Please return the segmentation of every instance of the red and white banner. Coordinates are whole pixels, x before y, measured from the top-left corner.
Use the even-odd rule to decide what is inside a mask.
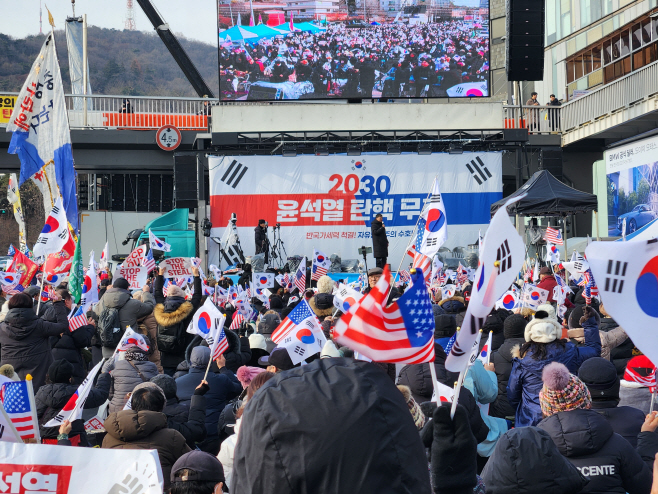
[[[412,154],[398,155],[375,154],[356,157],[347,155],[282,157],[278,156],[218,156],[209,158],[210,180],[210,215],[213,226],[211,236],[221,238],[232,214],[236,213],[238,232],[246,256],[255,254],[254,231],[259,219],[265,219],[271,226],[281,223],[280,234],[289,255],[311,256],[315,247],[330,255],[336,253],[344,259],[360,259],[357,248],[372,245],[370,225],[376,214],[382,213],[389,244],[389,260],[395,264],[404,255],[423,207],[429,196],[435,177],[440,188],[446,215],[449,219],[446,247],[466,246],[477,241],[479,230],[485,231],[490,221],[490,204],[502,198],[502,154],[495,152],[454,154],[436,153],[428,156]],[[209,242],[209,262],[219,265],[218,245]],[[426,228],[439,227],[438,222],[427,222]],[[270,242],[274,240],[270,231]]]
[[[54,494],[105,493],[119,493],[138,492],[142,494],[161,494],[163,489],[163,477],[157,450],[111,450],[107,449],[67,447],[64,455],[61,446],[0,442],[0,486],[2,491],[14,494],[28,494],[40,492]]]

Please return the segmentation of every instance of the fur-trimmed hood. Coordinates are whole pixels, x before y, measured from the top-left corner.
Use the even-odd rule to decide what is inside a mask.
[[[460,296],[452,296],[454,297],[447,298],[440,301],[439,304],[446,312],[446,313],[455,314],[465,310],[465,299]]]
[[[180,323],[191,314],[194,309],[193,304],[187,301],[180,305],[177,309],[171,312],[165,312],[164,304],[157,304],[154,309],[153,313],[157,323],[162,326],[167,327]]]

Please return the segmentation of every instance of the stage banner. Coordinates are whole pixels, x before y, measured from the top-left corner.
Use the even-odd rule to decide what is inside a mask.
[[[114,450],[90,448],[65,447],[54,445],[43,445],[0,442],[0,492],[23,494],[40,492],[54,494],[67,494],[94,493],[102,494],[125,493],[155,494],[163,492],[163,477],[157,450]]]
[[[337,254],[343,259],[359,259],[358,248],[362,246],[372,247],[371,222],[378,213],[382,213],[389,244],[389,260],[396,268],[411,241],[414,228],[424,204],[429,198],[434,178],[437,177],[445,206],[448,225],[448,238],[444,246],[450,248],[477,243],[479,230],[485,231],[490,221],[490,204],[502,198],[502,154],[497,152],[418,155],[414,154],[395,155],[377,154],[354,157],[345,155],[284,157],[280,156],[209,156],[210,190],[210,214],[213,227],[211,237],[221,238],[232,214],[236,214],[239,237],[245,256],[255,254],[254,231],[260,219],[267,220],[270,243],[274,242],[272,230],[276,223],[281,224],[280,233],[288,255],[311,256],[315,247],[328,255]],[[209,262],[219,265],[218,245],[209,241]],[[368,260],[369,267],[375,263],[371,253]]]

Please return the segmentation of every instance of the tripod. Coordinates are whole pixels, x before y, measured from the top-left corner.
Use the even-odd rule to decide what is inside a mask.
[[[281,239],[280,229],[280,225],[278,222],[273,229],[274,237],[274,243],[271,247],[271,256],[272,260],[276,259],[277,267],[280,268],[284,265],[287,258],[287,254],[284,243]]]

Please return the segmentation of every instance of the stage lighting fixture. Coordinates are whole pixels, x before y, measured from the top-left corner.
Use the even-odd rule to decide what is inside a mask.
[[[297,150],[296,146],[285,145],[283,146],[282,155],[285,157],[296,157],[297,155]]]
[[[432,145],[429,143],[420,143],[418,146],[418,154],[421,155],[431,155],[432,153]]]
[[[350,156],[360,156],[362,152],[362,150],[361,146],[357,145],[348,145],[347,148],[347,155]]]
[[[324,144],[320,144],[322,145],[317,145],[315,148],[315,152],[316,156],[328,156],[329,154],[329,149],[328,145]]]
[[[398,143],[392,143],[387,146],[387,154],[392,155],[397,155],[401,154],[401,145]]]
[[[461,143],[462,142],[451,142],[449,145],[449,154],[463,154],[463,147]]]

